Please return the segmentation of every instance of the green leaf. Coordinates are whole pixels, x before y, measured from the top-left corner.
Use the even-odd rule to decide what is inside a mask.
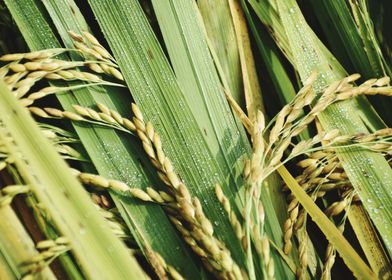
[[[204,137],[212,154],[215,155],[223,174],[231,175],[233,167],[249,148],[248,141],[241,123],[234,118],[226,101],[220,81],[211,56],[209,52],[208,47],[198,14],[196,5],[190,0],[180,1],[159,1],[153,0],[153,5],[158,21],[180,89],[184,92],[183,97],[188,104],[192,104],[189,108],[197,123],[200,131],[204,131]]]

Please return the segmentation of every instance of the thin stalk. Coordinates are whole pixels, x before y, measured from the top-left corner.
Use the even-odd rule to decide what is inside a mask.
[[[240,57],[242,74],[247,112],[251,121],[255,121],[257,110],[260,110],[265,113],[261,90],[256,71],[256,68],[252,51],[250,41],[246,20],[238,0],[228,0],[235,30]]]
[[[233,97],[240,106],[244,106],[243,86],[241,79],[241,68],[238,47],[236,42],[234,28],[230,13],[229,5],[226,0],[201,0],[196,2],[203,20],[208,44],[216,65],[220,64],[220,77],[224,76],[226,82],[223,82],[224,86],[229,90]]]
[[[360,279],[378,279],[374,273],[366,264],[343,236],[341,232],[336,227],[325,215],[304,190],[299,185],[297,181],[291,175],[285,167],[281,165],[277,170],[284,180],[289,188],[304,208],[323,232],[331,244],[333,244],[349,268],[354,274],[354,275]]]

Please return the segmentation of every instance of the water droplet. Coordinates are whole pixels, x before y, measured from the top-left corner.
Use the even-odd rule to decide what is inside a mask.
[[[289,12],[292,14],[296,13],[295,12],[295,8],[293,7],[291,8],[290,8]]]
[[[106,248],[108,253],[110,253],[114,251],[114,247],[111,245]]]
[[[85,235],[86,234],[86,230],[84,226],[82,227],[80,227],[79,232],[80,235]]]

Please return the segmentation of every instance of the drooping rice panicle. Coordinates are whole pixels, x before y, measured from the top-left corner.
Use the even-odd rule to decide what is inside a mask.
[[[299,98],[299,104],[296,106],[296,100],[290,105],[283,108],[274,121],[276,122],[269,135],[269,141],[275,141],[267,143],[266,148],[268,152],[265,152],[261,162],[261,166],[253,179],[262,182],[265,177],[282,164],[280,162],[283,158],[283,152],[291,145],[291,138],[297,135],[320,113],[331,104],[338,101],[337,95],[346,92],[353,92],[353,87],[350,83],[358,79],[358,75],[353,75],[331,85],[326,89],[307,115],[294,122],[301,115],[291,108],[303,108],[302,106],[310,104],[314,98],[311,94],[306,98]],[[313,149],[315,144],[328,142],[328,149],[338,148],[339,146],[344,147],[348,145],[358,145],[372,149],[380,148],[386,150],[389,148],[389,144],[385,144],[382,134],[387,140],[390,133],[385,130],[381,130],[373,134],[365,135],[343,136],[337,136],[337,132],[333,131],[329,133],[321,133],[311,139],[303,141],[295,145],[290,155],[283,161],[286,162],[299,155],[304,153],[322,149],[320,148]],[[288,220],[289,223],[286,222],[286,246],[285,250],[287,254],[290,250],[290,240],[298,212],[298,203],[294,201],[290,209],[295,210],[292,214],[292,220]],[[386,79],[370,81],[368,84],[376,87],[384,84]],[[313,167],[307,172],[313,172],[315,177],[324,169],[322,168],[314,169]],[[363,86],[357,92],[365,93],[367,87]],[[310,88],[312,82],[315,78],[311,77],[308,85]],[[305,97],[307,92],[306,86],[303,92]],[[382,141],[383,145],[376,144],[377,141]],[[246,124],[246,117],[241,118]],[[350,95],[342,95],[344,99]],[[334,173],[331,178],[336,178]],[[241,112],[238,109],[234,111]],[[322,191],[319,195],[323,195]]]
[[[208,268],[222,277],[242,279],[242,275],[239,267],[232,259],[228,250],[223,243],[213,236],[213,226],[204,213],[199,200],[195,197],[191,196],[186,186],[179,177],[174,170],[172,164],[165,154],[162,148],[162,144],[159,136],[155,131],[150,122],[145,123],[141,112],[136,104],[132,104],[132,110],[134,114],[133,121],[136,128],[136,133],[142,142],[144,148],[152,163],[158,170],[158,175],[167,186],[175,199],[177,203],[177,209],[179,216],[176,217],[178,226],[187,227],[187,223],[192,226],[188,230],[190,235],[207,255],[203,259],[203,263],[209,263]]]

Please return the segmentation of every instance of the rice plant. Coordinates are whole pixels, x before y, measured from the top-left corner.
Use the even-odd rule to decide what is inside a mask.
[[[390,38],[386,26],[389,4],[381,1],[351,0],[197,0],[151,0],[89,0],[84,2],[69,0],[4,0],[0,5],[1,22],[0,53],[0,279],[343,279],[392,279],[392,231],[391,172],[392,134],[389,107],[392,94]],[[11,31],[14,38],[4,36]]]

